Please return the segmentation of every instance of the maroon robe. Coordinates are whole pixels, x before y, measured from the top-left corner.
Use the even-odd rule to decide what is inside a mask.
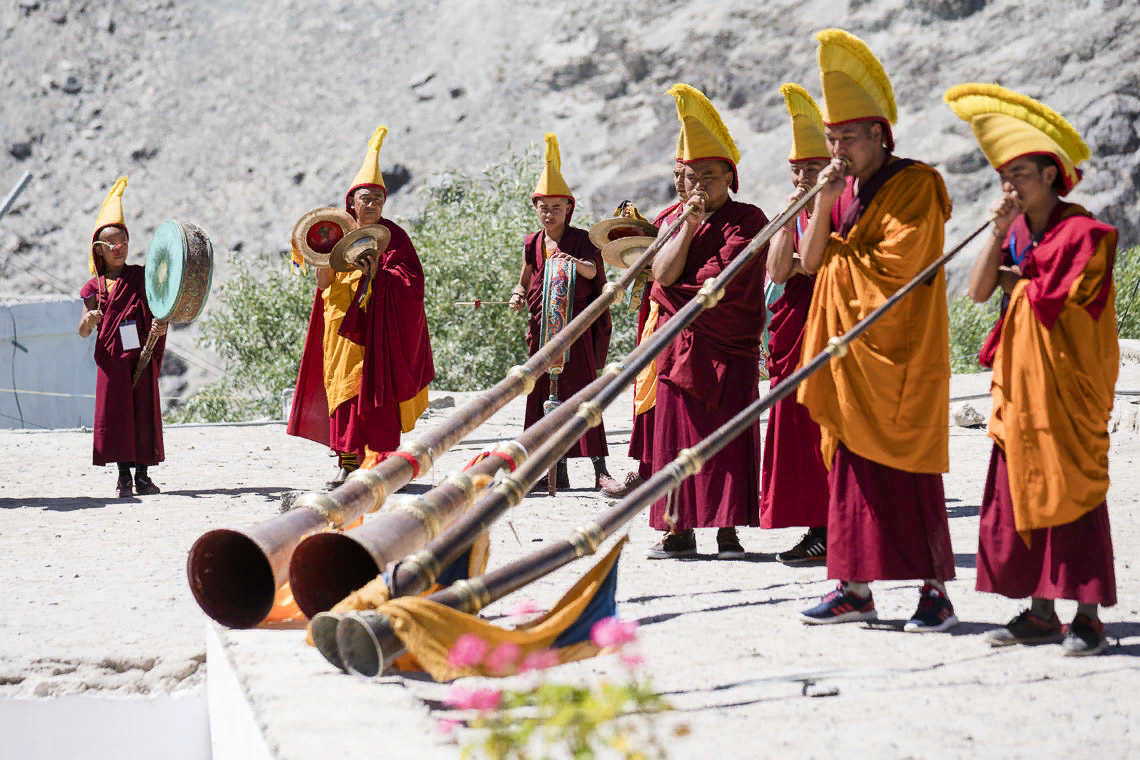
[[[976,589],[1018,599],[1030,597],[1074,600],[1078,602],[1114,606],[1117,601],[1113,551],[1107,505],[1103,503],[1074,522],[1055,527],[1033,530],[1028,548],[1015,527],[1005,453],[994,444],[980,514]]]
[[[140,346],[145,345],[152,321],[152,315],[146,301],[144,267],[136,265],[126,265],[109,291],[101,285],[102,276],[93,277],[80,290],[81,299],[96,298],[96,307],[104,311],[97,328],[94,356],[97,372],[94,424],[93,464],[101,466],[113,462],[132,462],[139,465],[154,466],[165,460],[164,453],[158,379],[165,346],[165,335],[159,339],[137,386],[132,388],[132,380],[142,348],[123,351],[119,326],[133,320],[136,324]]]
[[[435,376],[424,305],[424,274],[414,247],[405,231],[387,218],[379,221],[391,231],[389,247],[380,258],[366,309],[361,309],[353,298],[338,334],[365,348],[360,393],[342,403],[330,414],[324,381],[324,301],[321,291],[316,292],[286,433],[322,443],[339,452],[355,452],[361,462],[366,457],[365,446],[380,453],[397,449],[401,434],[399,403],[415,398]]]
[[[850,581],[933,579],[945,581],[956,577],[941,473],[916,473],[899,470],[857,455],[841,443],[835,453],[828,480],[829,495],[827,565],[829,578]],[[917,162],[889,157],[887,163],[855,192],[853,177],[847,177],[845,190],[832,208],[831,219],[834,233],[846,238],[880,189],[902,170]]]
[[[658,374],[652,466],[655,473],[674,460],[681,449],[690,448],[758,398],[760,340],[765,321],[764,273],[767,250],[762,250],[732,280],[718,305],[702,314],[666,347],[657,360]],[[754,423],[673,492],[678,514],[675,530],[703,527],[757,526],[759,522],[759,472],[760,436],[758,423]],[[697,294],[705,280],[720,275],[768,221],[757,206],[730,200],[696,229],[681,276],[668,288],[654,282],[650,295],[659,305],[658,331]],[[660,531],[670,528],[664,520],[667,499],[653,504],[649,524]]]
[[[828,472],[822,457],[820,428],[794,394],[779,401],[770,412],[763,451],[763,462],[761,479],[760,524],[762,528],[825,527],[828,523]],[[803,336],[815,280],[815,275],[794,274],[786,281],[782,295],[771,305],[772,319],[768,327],[770,337],[768,364],[770,387],[774,387],[800,365]],[[794,249],[798,251],[801,234],[808,224],[808,215],[801,211],[793,238]]]
[[[569,356],[558,379],[558,400],[565,401],[597,378],[598,368],[604,364],[612,330],[612,324],[608,310],[571,346]],[[573,257],[593,262],[596,268],[595,278],[586,278],[576,275],[572,318],[576,317],[601,293],[606,281],[604,266],[599,250],[594,246],[585,230],[567,226],[557,249]],[[524,246],[524,261],[531,269],[532,275],[526,295],[529,317],[526,340],[529,353],[533,356],[540,348],[545,258],[544,249],[544,232],[540,231],[527,236]],[[566,458],[606,456],[608,451],[603,424],[599,424],[584,435],[566,454]],[[550,377],[544,372],[537,380],[527,399],[524,429],[536,424],[544,415],[543,406],[550,396]]]
[[[633,422],[628,455],[639,462],[638,475],[647,480],[652,474],[652,453],[655,413],[656,406],[640,414],[635,412]],[[635,340],[635,346],[640,344],[645,324],[649,314],[651,283],[646,287],[640,307]],[[667,226],[681,211],[682,203],[678,201],[661,212],[652,223],[660,230]]]

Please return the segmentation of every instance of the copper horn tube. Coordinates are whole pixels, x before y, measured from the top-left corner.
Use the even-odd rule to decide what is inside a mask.
[[[289,568],[289,578],[294,599],[303,612],[310,617],[330,609],[339,601],[375,578],[389,563],[405,557],[433,540],[475,501],[475,494],[465,476],[482,474],[492,476],[508,464],[500,457],[488,457],[470,470],[449,479],[427,494],[403,500],[367,524],[347,532],[330,532],[306,538],[295,550]],[[560,404],[512,442],[499,447],[518,466],[548,437],[570,421],[579,403],[590,398],[616,375],[617,365],[611,364],[599,379],[589,386],[592,390]],[[554,346],[553,356],[560,356],[565,349],[564,336],[573,331],[577,336],[583,332],[574,329],[577,322],[590,314],[587,324],[620,299],[624,290],[649,263],[663,244],[692,212],[692,206],[687,206],[685,212],[661,234],[616,283],[606,284],[602,294],[539,352]],[[463,545],[456,557],[468,548]]]
[[[805,206],[825,184],[818,184],[802,194],[761,230],[737,257],[717,278],[706,281],[698,294],[661,328],[635,348],[619,365],[611,365],[603,376],[561,405],[576,410],[570,422],[563,425],[514,473],[478,501],[472,509],[460,517],[426,548],[389,568],[389,588],[391,597],[419,594],[428,589],[439,575],[438,568],[446,567],[457,559],[480,533],[485,530],[509,508],[518,504],[540,476],[549,469],[582,434],[600,423],[602,413],[653,359],[686,327],[706,309],[714,307],[723,295],[723,288],[767,243],[770,238]],[[322,653],[333,649],[330,641],[317,644]],[[321,630],[330,631],[330,623],[322,619]],[[342,667],[339,659],[325,655],[335,665]],[[612,368],[617,372],[616,378],[607,378]]]
[[[271,610],[276,590],[287,580],[292,553],[307,536],[335,530],[380,507],[384,501],[419,474],[428,472],[434,461],[517,396],[530,392],[535,377],[546,371],[624,292],[693,208],[687,207],[685,213],[666,229],[634,265],[615,283],[608,284],[601,295],[523,365],[512,368],[504,379],[477,398],[458,408],[443,425],[399,449],[416,460],[416,469],[405,457],[390,457],[369,470],[358,470],[341,486],[327,494],[309,493],[297,500],[292,511],[243,531],[222,529],[205,533],[192,545],[187,562],[188,581],[196,601],[209,617],[233,629],[252,627],[264,620]],[[415,517],[397,516],[374,521],[378,532],[392,535],[378,541],[380,550],[372,552],[362,543],[369,558],[356,554],[343,561],[358,578],[366,574],[357,569],[362,564],[373,568],[364,582],[376,576],[390,554],[401,557],[431,540]],[[445,524],[455,516],[442,515]]]
[[[987,227],[990,219],[893,294],[885,302],[843,335],[831,338],[826,349],[818,354],[691,449],[682,450],[674,460],[610,509],[574,531],[568,539],[552,544],[480,577],[435,593],[428,598],[445,606],[473,614],[490,604],[581,557],[593,554],[601,544],[647,507],[677,488],[682,481],[698,472],[706,463],[778,402],[793,393],[802,382],[832,360],[842,358],[847,352],[849,344],[917,287],[933,279],[939,270]],[[336,628],[337,655],[343,669],[355,674],[373,676],[380,674],[406,650],[383,614],[356,612],[339,619]]]

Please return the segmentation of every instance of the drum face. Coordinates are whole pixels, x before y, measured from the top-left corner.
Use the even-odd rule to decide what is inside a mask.
[[[181,324],[193,321],[204,307],[212,280],[212,244],[203,230],[195,225],[168,220],[159,226],[147,253],[145,282],[147,301],[154,318]]]

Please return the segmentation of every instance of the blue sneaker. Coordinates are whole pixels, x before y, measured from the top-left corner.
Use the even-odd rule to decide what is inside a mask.
[[[820,604],[799,614],[801,622],[813,625],[865,621],[878,619],[873,597],[869,596],[865,599],[847,591],[845,585],[841,582],[836,589],[824,597]]]
[[[954,612],[953,606],[949,599],[936,588],[925,583],[920,593],[920,598],[917,610],[911,618],[904,625],[904,631],[917,633],[940,632],[948,630],[959,622]]]

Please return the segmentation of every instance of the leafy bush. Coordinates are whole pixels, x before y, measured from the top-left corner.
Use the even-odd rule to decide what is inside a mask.
[[[1114,270],[1114,276],[1116,288],[1116,306],[1118,322],[1118,334],[1120,338],[1131,339],[1140,339],[1140,293],[1137,292],[1140,287],[1140,245],[1127,250],[1118,252]]]
[[[226,375],[168,413],[168,422],[208,421],[230,421],[280,417],[282,391],[294,387],[315,290],[315,282],[311,272],[300,276],[291,274],[289,261],[276,255],[260,259],[231,258],[234,273],[213,295],[222,303],[202,320],[199,344],[213,349],[227,368]]]
[[[980,304],[976,303],[967,295],[958,295],[951,299],[949,310],[950,363],[952,373],[975,373],[985,371],[978,361],[978,355],[985,340],[991,331],[998,318],[1002,292],[999,287],[987,302]]]

